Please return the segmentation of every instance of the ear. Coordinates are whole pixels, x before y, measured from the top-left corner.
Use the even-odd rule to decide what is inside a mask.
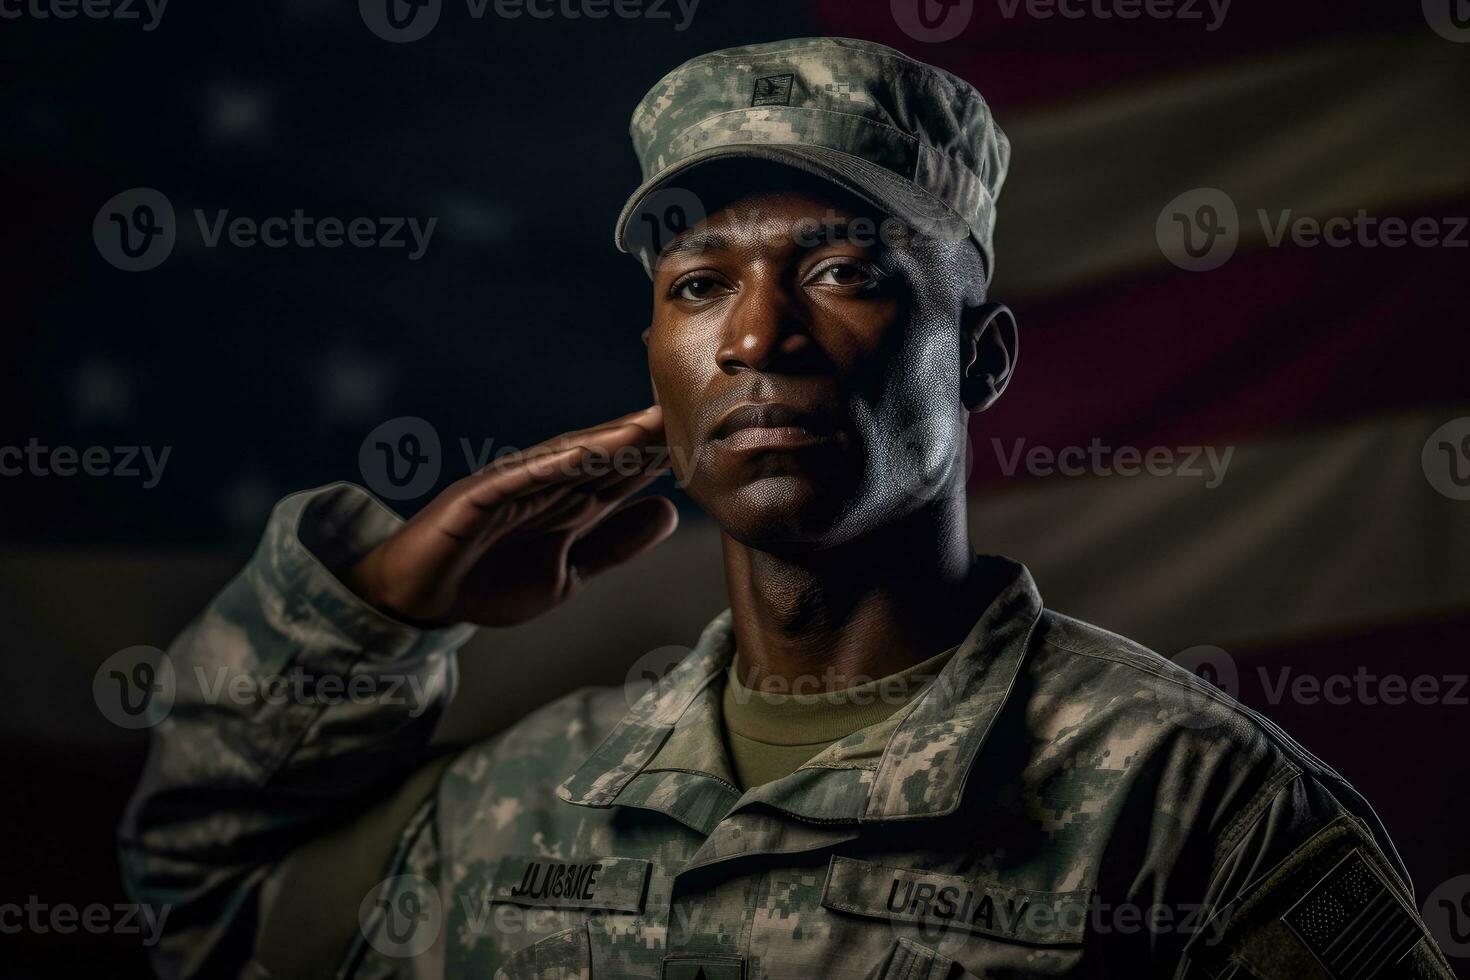
[[[989,302],[965,309],[963,316],[962,345],[963,371],[961,389],[962,400],[971,413],[985,411],[998,400],[1013,376],[1018,356],[1018,335],[1016,319],[1011,310],[1002,303]]]

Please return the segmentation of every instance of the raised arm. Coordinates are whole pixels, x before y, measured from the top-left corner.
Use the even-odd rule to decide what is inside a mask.
[[[290,496],[277,505],[255,556],[170,647],[167,656],[177,689],[171,706],[154,728],[149,761],[120,828],[121,860],[134,899],[168,911],[154,963],[164,977],[234,975],[256,942],[261,884],[293,851],[386,796],[425,763],[432,731],[455,690],[455,652],[479,625],[502,626],[523,622],[571,598],[586,577],[639,555],[672,532],[676,519],[672,503],[661,497],[626,499],[661,473],[664,461],[652,451],[662,428],[656,408],[559,437],[503,459],[451,486],[406,524],[362,489],[342,483]]]

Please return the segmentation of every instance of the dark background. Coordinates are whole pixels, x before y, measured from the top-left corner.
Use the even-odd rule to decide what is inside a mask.
[[[273,502],[291,490],[360,476],[357,452],[370,429],[397,416],[430,419],[446,443],[441,485],[467,472],[456,440],[521,446],[648,403],[642,330],[648,309],[647,278],[611,245],[612,221],[639,176],[625,131],[632,106],[658,77],[688,57],[720,47],[826,32],[876,38],[887,4],[701,2],[687,31],[673,19],[470,19],[452,2],[429,38],[395,46],[371,34],[353,3],[301,0],[230,6],[173,2],[151,33],[139,21],[0,19],[3,198],[0,241],[7,357],[0,444],[172,447],[163,480],[153,489],[124,478],[0,477],[0,678],[11,702],[0,710],[6,768],[0,903],[37,895],[51,903],[122,902],[111,836],[142,761],[147,738],[110,727],[90,700],[92,670],[116,649],[166,642],[248,555]],[[1341,35],[1424,31],[1415,9],[1365,14],[1312,4],[1307,14],[1239,0],[1227,29],[1211,34],[1175,25],[1052,21],[964,42],[997,115],[1034,106],[1039,79],[1077,75],[1070,99],[1186,70],[1201,62]],[[1470,867],[1463,835],[1465,707],[1437,706],[1412,715],[1382,706],[1273,705],[1268,712],[1367,792],[1397,840],[1421,891]],[[1178,606],[1134,616],[1087,587],[1115,570],[1073,568],[1016,534],[998,549],[1050,570],[1060,606],[1173,653],[1189,643],[1225,642],[1243,664],[1367,662],[1462,672],[1470,618],[1467,593],[1403,622],[1357,622],[1278,635],[1174,625],[1207,609],[1181,591]],[[619,682],[632,658],[660,642],[687,644],[723,603],[718,573],[690,584],[680,572],[691,555],[715,562],[700,515],[675,491],[693,542],[588,594],[582,619],[548,618],[527,635],[560,648],[604,612],[603,645],[482,693],[480,727],[493,730],[571,683],[552,668],[573,663],[579,682]],[[1463,255],[1437,253],[1420,266],[1424,281],[1359,254],[1316,272],[1310,287],[1348,297],[1400,288],[1432,306],[1400,319],[1393,346],[1434,380],[1419,394],[1412,370],[1379,384],[1340,374],[1328,398],[1348,420],[1383,407],[1383,384],[1409,393],[1388,407],[1450,409],[1470,397],[1462,305]],[[251,216],[438,217],[426,255],[410,262],[402,250],[201,247],[191,209]],[[168,261],[148,273],[123,273],[100,258],[90,230],[102,202],[135,186],[161,189],[178,211],[179,241]],[[0,935],[0,974],[145,976],[144,958],[130,936]],[[1115,296],[1104,282],[1065,295],[1023,290],[1055,321],[1095,323]],[[1088,396],[1049,371],[1041,358],[1021,406]],[[1097,368],[1114,394],[1157,352],[1133,351]],[[1434,512],[1426,538],[1463,541],[1464,506]],[[1271,558],[1314,575],[1325,556],[1289,539]],[[1267,400],[1210,432],[1255,429],[1278,408]],[[663,595],[663,609],[621,606],[632,589]],[[1146,542],[1117,560],[1147,566],[1165,545]],[[1195,387],[1195,405],[1214,405],[1229,378]],[[1042,200],[1050,189],[1026,184],[1018,152],[1015,193]],[[908,53],[945,64],[949,48],[910,43]],[[1208,181],[1185,174],[1159,199]],[[1241,698],[1266,708],[1259,686],[1245,680]],[[1158,418],[1185,419],[1184,404],[1157,407]],[[1047,250],[1011,231],[1033,257]]]

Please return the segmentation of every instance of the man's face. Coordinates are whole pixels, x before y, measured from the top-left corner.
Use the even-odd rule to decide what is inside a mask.
[[[971,244],[890,234],[852,198],[802,182],[799,189],[746,194],[721,208],[667,245],[655,268],[652,324],[645,333],[650,371],[677,477],[695,501],[735,539],[763,550],[814,550],[842,543],[962,489],[967,410],[961,396],[963,312],[984,298],[979,258]]]

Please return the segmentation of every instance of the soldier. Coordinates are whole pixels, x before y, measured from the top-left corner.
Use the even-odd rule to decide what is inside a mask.
[[[1045,608],[1025,566],[970,550],[962,463],[967,420],[1000,398],[1017,365],[1017,330],[1009,310],[985,297],[995,266],[991,231],[1010,146],[978,92],[958,78],[870,42],[817,37],[737,48],[693,59],[663,78],[635,109],[631,129],[645,178],[619,218],[617,244],[638,255],[653,282],[653,320],[644,333],[655,405],[516,454],[453,485],[406,524],[358,487],[337,483],[279,503],[254,558],[170,648],[178,689],[120,833],[125,873],[135,899],[172,907],[156,966],[168,977],[903,978],[1103,976],[1281,980],[1451,976],[1417,914],[1410,879],[1373,810],[1342,778],[1267,721],[1132,641]],[[584,689],[542,708],[499,736],[437,758],[430,739],[456,688],[456,651],[477,627],[521,623],[571,598],[589,576],[637,557],[673,532],[677,514],[667,498],[634,495],[667,468],[720,526],[730,605],[706,626],[693,652],[629,708],[622,689]],[[297,671],[317,680],[295,699],[218,698],[201,681],[221,670],[256,684]],[[328,698],[329,681],[415,697]]]

